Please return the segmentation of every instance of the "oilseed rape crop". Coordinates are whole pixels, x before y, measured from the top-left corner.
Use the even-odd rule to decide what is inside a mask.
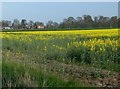
[[[2,40],[2,52],[3,72],[3,76],[2,83],[3,81],[3,86],[18,86],[22,87],[31,86],[37,87],[36,86],[42,87],[44,86],[48,87],[63,86],[67,87],[86,86],[104,86],[108,87],[111,86],[115,86],[116,87],[118,85],[117,80],[118,71],[119,58],[118,49],[119,47],[118,42],[120,39],[118,33],[118,29],[106,29],[102,30],[100,29],[98,30],[82,30],[60,31],[26,31],[6,32],[2,32],[0,33],[0,37]],[[13,73],[10,73],[9,70],[13,70]]]

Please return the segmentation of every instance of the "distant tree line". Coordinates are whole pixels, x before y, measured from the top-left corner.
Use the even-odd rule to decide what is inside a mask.
[[[63,19],[63,21],[59,23],[57,22],[52,21],[48,21],[46,25],[42,22],[38,21],[35,21],[35,22],[31,20],[32,21],[27,21],[26,19],[22,19],[20,22],[18,19],[15,19],[13,22],[5,20],[2,20],[0,23],[2,23],[2,27],[10,27],[14,29],[37,29],[39,25],[40,26],[44,26],[47,29],[79,29],[83,28],[81,29],[88,28],[118,28],[119,25],[120,27],[119,21],[120,23],[120,18],[119,18],[116,16],[109,17],[99,16],[92,17],[89,15],[84,15],[81,17],[76,17],[78,18],[70,17]]]
[[[22,19],[20,22],[18,19],[15,19],[13,22],[5,20],[2,20],[2,27],[10,27],[14,29],[36,29],[38,25],[39,26],[44,26],[44,23],[43,22],[35,21],[37,22],[31,21],[33,20],[27,21],[26,19]]]
[[[97,16],[92,18],[90,15],[84,15],[81,17],[77,17],[76,19],[72,17],[67,17],[69,18],[62,20],[64,21],[60,23],[60,27],[63,28],[79,28],[77,29],[82,28],[118,28],[118,17],[116,16],[110,17],[112,18],[101,16]]]

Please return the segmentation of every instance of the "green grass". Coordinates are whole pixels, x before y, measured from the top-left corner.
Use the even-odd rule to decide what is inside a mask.
[[[27,66],[28,67],[21,65],[23,64],[18,63],[20,64],[17,63],[3,62],[3,70],[2,75],[3,73],[2,80],[3,87],[20,87],[18,88],[22,87],[20,88],[25,87],[83,87],[83,85],[79,83],[74,80],[69,80],[61,79],[60,77],[52,75],[53,74],[48,74],[43,71],[41,71],[38,67],[37,69]]]

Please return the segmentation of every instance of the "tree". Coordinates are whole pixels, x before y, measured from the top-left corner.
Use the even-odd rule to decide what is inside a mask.
[[[22,19],[21,21],[21,25],[22,29],[26,29],[28,27],[27,20],[26,19]]]
[[[99,16],[98,19],[98,27],[103,28],[109,28],[110,26],[110,21],[109,17]]]
[[[72,28],[76,28],[76,26],[77,20],[72,17],[68,17],[68,18],[63,20],[63,24],[62,22],[60,26],[62,27],[71,29]]]
[[[31,19],[28,23],[28,28],[30,29],[34,28],[34,23]]]
[[[93,26],[93,20],[91,16],[89,15],[83,15],[84,21],[83,19],[84,26],[82,27],[87,28],[92,28]]]
[[[117,16],[113,16],[112,18],[111,16],[110,23],[110,27],[113,28],[111,27],[116,28],[118,27],[118,20]]]
[[[46,27],[49,28],[53,28],[54,24],[54,22],[52,21],[48,21]]]
[[[74,23],[76,20],[75,21],[74,17],[68,17],[67,21],[70,23]]]
[[[21,27],[20,28],[20,24],[19,20],[15,19],[13,22],[12,27],[15,29],[20,29]]]
[[[82,17],[78,17],[76,18],[77,22],[81,22],[80,23],[83,21]]]
[[[93,17],[94,24],[93,27],[96,28],[98,27],[98,23],[99,19],[96,15],[95,17]]]
[[[2,25],[3,27],[7,27],[11,25],[11,21],[3,20],[2,21]]]
[[[60,25],[56,22],[53,22],[53,26],[54,28],[58,28],[59,26]]]
[[[77,22],[76,25],[77,23],[77,28],[82,28],[83,26],[83,18],[82,17],[78,17],[76,18]]]
[[[118,28],[120,28],[120,18],[118,18]]]
[[[66,18],[62,20],[64,21],[60,23],[60,28],[67,28],[67,19]]]

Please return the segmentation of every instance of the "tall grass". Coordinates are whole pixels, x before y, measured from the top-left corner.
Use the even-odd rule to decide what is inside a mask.
[[[83,87],[82,83],[81,85],[74,80],[65,80],[51,74],[48,74],[46,73],[42,70],[38,68],[36,69],[32,67],[24,66],[23,65],[19,63],[3,62],[3,70],[2,75],[3,73],[2,80],[2,86],[5,87],[17,87],[21,88],[30,87]]]

